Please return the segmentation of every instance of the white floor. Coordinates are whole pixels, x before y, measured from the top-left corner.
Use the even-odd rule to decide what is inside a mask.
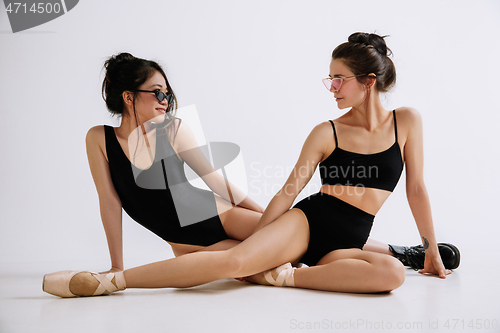
[[[500,332],[500,267],[496,256],[470,252],[462,254],[461,267],[445,280],[421,275],[409,269],[403,286],[389,294],[360,295],[260,286],[229,280],[223,280],[188,289],[140,290],[128,290],[108,296],[72,299],[61,299],[41,292],[42,276],[57,265],[53,263],[38,263],[34,265],[3,264],[0,273],[0,332],[48,332],[82,332],[89,333],[114,332],[345,332]]]

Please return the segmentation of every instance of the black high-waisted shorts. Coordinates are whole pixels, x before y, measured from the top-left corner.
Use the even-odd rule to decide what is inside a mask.
[[[303,211],[308,220],[310,232],[310,238],[308,248],[306,252],[300,261],[310,266],[316,265],[319,260],[329,252],[339,249],[357,248],[362,249],[368,238],[373,224],[374,216],[335,197],[321,192],[319,192],[301,200],[292,208],[297,208]]]

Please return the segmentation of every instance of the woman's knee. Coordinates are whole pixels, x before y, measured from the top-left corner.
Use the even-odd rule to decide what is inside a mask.
[[[404,266],[395,258],[388,256],[384,259],[381,265],[380,270],[381,280],[383,284],[382,291],[391,291],[398,288],[404,283],[406,274]]]
[[[230,277],[240,277],[240,272],[242,272],[246,265],[247,261],[244,256],[239,253],[235,251],[227,250],[227,257],[225,261],[225,265],[228,273]]]

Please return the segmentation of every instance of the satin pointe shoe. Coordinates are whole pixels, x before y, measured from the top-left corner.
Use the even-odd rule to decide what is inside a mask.
[[[45,275],[43,280],[42,289],[43,291],[53,295],[66,298],[71,297],[77,297],[79,296],[72,293],[69,288],[71,279],[78,273],[90,273],[99,283],[99,285],[93,294],[93,296],[110,294],[114,292],[126,289],[126,285],[123,272],[118,272],[105,274],[101,274],[85,271],[71,271],[61,271]],[[112,281],[114,277],[115,279],[116,287]]]
[[[291,263],[286,263],[268,271],[264,272],[264,277],[268,283],[275,286],[286,287],[295,287],[294,280],[294,273],[297,268],[296,267],[292,267]],[[273,277],[272,272],[275,271],[277,275],[276,281]]]

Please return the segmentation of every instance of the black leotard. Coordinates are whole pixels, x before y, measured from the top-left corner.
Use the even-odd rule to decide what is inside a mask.
[[[157,134],[156,146],[154,163],[146,170],[140,170],[131,163],[123,151],[116,137],[113,127],[105,126],[106,149],[112,181],[120,199],[123,208],[131,218],[166,241],[177,243],[207,246],[228,238],[219,218],[213,193],[193,186],[187,181],[184,171],[184,162],[179,159],[166,136]],[[178,212],[183,214],[182,219],[182,227],[179,219]],[[186,218],[193,220],[186,226]]]

